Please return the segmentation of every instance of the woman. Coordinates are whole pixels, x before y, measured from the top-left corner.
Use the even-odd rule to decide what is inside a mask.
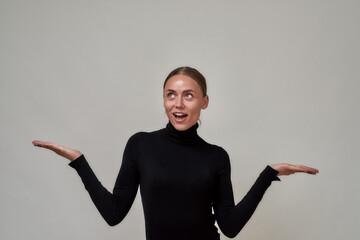
[[[253,214],[265,191],[274,180],[279,180],[277,176],[303,172],[311,174],[317,174],[318,170],[305,166],[285,164],[273,164],[266,167],[242,201],[235,206],[230,177],[230,164],[228,154],[220,147],[209,144],[197,135],[198,122],[201,110],[207,108],[209,100],[206,91],[206,81],[202,74],[195,69],[188,67],[181,67],[171,72],[164,82],[163,96],[165,109],[169,122],[164,129],[148,133],[140,132],[134,135],[129,139],[124,152],[121,168],[112,193],[108,192],[97,179],[87,162],[83,154],[79,151],[47,142],[33,141],[34,146],[47,148],[70,160],[69,165],[77,171],[97,208],[109,225],[113,226],[121,222],[128,212],[134,200],[139,184],[143,204],[146,228],[146,236],[148,240],[162,240],[191,239],[220,240],[218,230],[214,224],[216,220],[222,232],[229,237],[235,237]]]

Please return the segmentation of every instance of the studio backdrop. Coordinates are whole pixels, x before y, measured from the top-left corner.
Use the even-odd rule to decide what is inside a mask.
[[[317,176],[302,174],[281,178],[281,182],[274,182],[267,191],[252,218],[235,239],[318,240],[358,239],[360,235],[359,226],[359,194],[360,90],[360,5],[359,1],[318,0],[272,1],[164,1],[90,1],[0,0],[0,238],[8,240],[31,239],[116,239],[139,240],[145,239],[144,217],[139,193],[129,213],[121,223],[114,227],[108,226],[96,209],[76,172],[67,165],[69,161],[45,149],[35,148],[31,143],[34,139],[52,142],[79,150],[84,154],[100,181],[111,192],[121,164],[124,147],[129,137],[138,131],[153,131],[165,127],[168,121],[163,107],[162,86],[168,72],[180,66],[191,66],[201,71],[208,80],[209,108],[202,112],[199,135],[208,142],[222,146],[230,155],[233,189],[236,202],[241,200],[266,165],[285,162],[310,166],[321,170]]]

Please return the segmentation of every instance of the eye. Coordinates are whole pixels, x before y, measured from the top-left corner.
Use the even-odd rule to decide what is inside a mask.
[[[190,93],[188,93],[184,96],[187,98],[193,98],[193,95]]]
[[[166,96],[169,98],[174,98],[175,96],[175,94],[174,93],[170,93]]]

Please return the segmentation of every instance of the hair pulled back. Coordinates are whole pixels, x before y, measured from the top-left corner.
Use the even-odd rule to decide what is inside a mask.
[[[201,89],[204,97],[207,95],[207,86],[205,77],[197,70],[194,68],[189,67],[187,66],[183,66],[185,67],[180,67],[172,71],[167,77],[164,82],[163,89],[165,89],[165,86],[168,80],[172,77],[178,75],[183,75],[187,76],[191,78],[195,81],[197,82]]]

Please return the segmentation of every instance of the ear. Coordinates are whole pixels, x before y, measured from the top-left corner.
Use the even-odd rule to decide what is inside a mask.
[[[206,109],[208,107],[209,99],[208,95],[207,95],[203,98],[203,102],[202,109]]]

